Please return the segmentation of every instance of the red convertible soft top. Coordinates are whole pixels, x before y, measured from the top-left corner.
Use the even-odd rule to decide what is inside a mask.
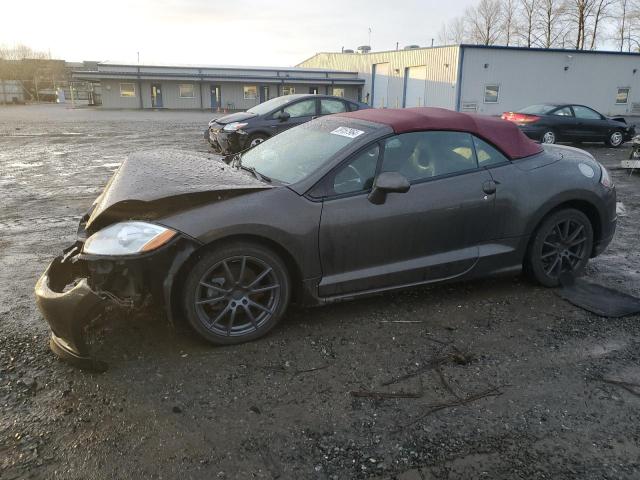
[[[495,117],[462,113],[440,108],[418,107],[417,108],[395,109],[367,109],[351,112],[337,114],[341,116],[389,125],[398,134],[403,133],[428,130],[441,130],[469,132],[488,141],[497,147],[511,159],[518,159],[539,153],[543,150],[541,145],[534,142],[521,132],[517,126],[511,122]]]

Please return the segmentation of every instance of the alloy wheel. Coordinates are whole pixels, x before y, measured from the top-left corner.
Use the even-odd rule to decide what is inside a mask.
[[[275,271],[265,262],[253,256],[234,256],[218,262],[203,275],[196,290],[195,300],[195,308],[203,326],[215,334],[230,337],[237,337],[251,334],[267,323],[277,310],[280,300],[280,286]]]
[[[610,142],[611,146],[616,147],[622,144],[623,140],[623,136],[621,132],[616,131],[611,134],[610,138]]]
[[[257,137],[250,141],[250,147],[254,147],[259,144],[265,141],[264,140],[264,139],[260,137]]]
[[[586,247],[588,239],[587,233],[584,225],[580,222],[573,219],[563,219],[555,224],[547,234],[543,242],[540,259],[545,274],[553,278],[557,278],[561,273],[573,271],[584,259],[588,253]]]
[[[556,143],[556,137],[554,132],[552,131],[549,131],[545,132],[542,138],[542,142],[548,144],[552,144]]]

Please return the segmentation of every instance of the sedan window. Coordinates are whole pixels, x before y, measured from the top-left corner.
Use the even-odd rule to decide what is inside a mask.
[[[290,115],[290,118],[295,118],[309,116],[316,116],[316,99],[310,99],[308,100],[300,101],[286,107],[282,110]]]
[[[355,155],[356,156],[338,169],[333,178],[332,188],[334,194],[342,194],[353,193],[370,190],[373,184],[379,155],[379,146],[376,144]]]
[[[581,106],[573,106],[574,113],[576,118],[587,119],[592,119],[601,120],[601,115],[593,110],[587,107]]]
[[[500,164],[510,161],[505,156],[494,147],[488,143],[474,136],[473,138],[477,159],[480,167],[488,167],[492,165]]]
[[[321,115],[331,114],[343,112],[347,111],[345,103],[339,100],[331,99],[321,99],[320,101]]]
[[[571,111],[570,107],[566,107],[560,108],[556,110],[551,115],[572,117],[573,115],[572,111]]]
[[[388,139],[385,143],[382,171],[396,171],[402,174],[410,181],[417,181],[478,168],[471,135],[467,133],[455,132],[431,132],[418,132],[403,134]]]

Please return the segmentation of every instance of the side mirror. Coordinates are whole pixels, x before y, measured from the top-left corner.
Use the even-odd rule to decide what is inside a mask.
[[[285,121],[289,119],[290,118],[290,114],[288,112],[282,111],[278,113],[277,118],[281,121]]]
[[[372,190],[367,199],[372,203],[377,205],[384,204],[388,193],[406,193],[410,188],[410,184],[407,178],[397,172],[382,172],[376,179]]]

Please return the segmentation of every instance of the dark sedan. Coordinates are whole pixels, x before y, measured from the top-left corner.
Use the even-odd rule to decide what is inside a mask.
[[[250,148],[277,134],[318,117],[330,114],[353,111],[370,108],[368,105],[338,97],[313,94],[298,94],[278,97],[260,104],[244,112],[233,113],[210,121],[208,129],[205,135],[215,150],[224,154],[233,154]]]
[[[557,286],[562,273],[580,274],[590,258],[600,254],[611,241],[616,227],[616,194],[607,170],[586,152],[574,148],[537,144],[522,134],[514,124],[502,120],[430,108],[365,110],[320,118],[287,131],[235,157],[231,164],[202,155],[173,151],[140,152],[125,161],[80,224],[78,241],[52,262],[36,285],[37,302],[52,331],[51,348],[59,355],[85,366],[95,366],[83,337],[87,326],[109,305],[129,306],[162,305],[169,316],[182,315],[204,339],[216,344],[234,344],[262,337],[278,323],[292,300],[302,305],[323,304],[421,284],[470,278],[522,268],[543,286]]]
[[[527,107],[515,112],[505,112],[501,118],[514,122],[529,137],[542,143],[553,144],[557,142],[604,142],[609,146],[616,148],[635,136],[635,127],[628,125],[623,117],[608,118],[589,107],[582,105],[556,104],[542,104]]]

